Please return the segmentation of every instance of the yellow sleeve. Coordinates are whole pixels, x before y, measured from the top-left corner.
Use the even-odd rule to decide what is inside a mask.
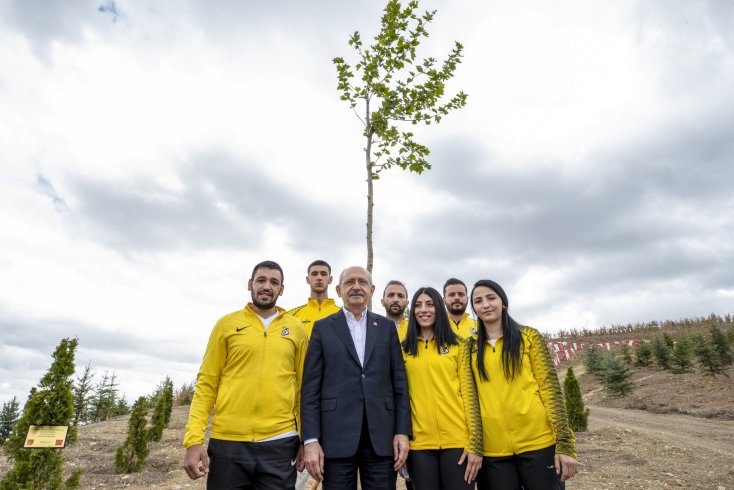
[[[469,339],[465,340],[461,340],[459,356],[458,373],[460,385],[460,391],[463,403],[469,438],[465,446],[465,451],[479,456],[483,456],[483,433],[480,406],[471,365],[470,348]]]
[[[539,385],[540,395],[546,410],[548,418],[556,438],[556,453],[564,454],[576,458],[574,435],[569,426],[565,405],[565,401],[563,396],[555,367],[552,362],[550,354],[543,336],[535,329],[528,327],[520,327],[526,330],[530,341],[529,352],[533,373]]]
[[[204,357],[198,375],[194,394],[190,409],[183,445],[187,448],[191,446],[204,443],[204,434],[209,421],[209,417],[215,404],[221,375],[226,361],[227,353],[226,339],[221,333],[220,323],[224,320],[220,320],[213,329],[209,339]]]
[[[296,345],[295,360],[295,370],[296,374],[295,413],[297,428],[299,435],[301,430],[300,409],[300,402],[304,365],[308,343],[308,337],[304,328],[300,321],[298,321],[301,334]]]

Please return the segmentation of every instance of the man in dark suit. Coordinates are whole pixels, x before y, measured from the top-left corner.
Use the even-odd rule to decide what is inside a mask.
[[[311,476],[318,481],[324,480],[324,490],[356,490],[358,469],[362,490],[394,490],[397,470],[405,463],[408,451],[408,438],[412,433],[408,392],[401,349],[394,323],[386,318],[366,310],[375,288],[370,275],[363,267],[349,267],[342,272],[336,290],[344,305],[342,310],[314,324],[305,362],[301,396],[301,436],[305,443],[304,461]]]

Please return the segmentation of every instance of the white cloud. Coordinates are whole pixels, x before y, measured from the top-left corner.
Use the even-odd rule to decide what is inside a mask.
[[[117,4],[117,17],[96,10],[101,3],[41,4],[7,0],[0,4],[0,137],[2,177],[0,181],[0,278],[3,335],[0,341],[0,400],[24,396],[45,370],[54,346],[65,335],[80,335],[78,364],[115,372],[128,399],[150,392],[167,373],[179,384],[194,378],[212,323],[248,300],[246,281],[255,262],[268,258],[281,262],[286,272],[285,308],[302,303],[307,295],[304,266],[317,257],[333,263],[335,276],[344,266],[364,262],[365,187],[360,122],[338,98],[332,56],[353,57],[345,41],[355,28],[369,40],[378,25],[381,5],[324,2],[272,4],[131,1]],[[496,279],[507,288],[515,318],[545,331],[726,312],[731,300],[734,202],[727,185],[731,180],[734,62],[730,8],[723,4],[624,2],[426,2],[422,8],[439,10],[421,54],[443,58],[457,39],[465,45],[465,57],[447,91],[468,91],[469,105],[437,126],[416,131],[432,150],[433,169],[422,177],[391,169],[376,183],[375,276],[378,292],[387,279],[403,279],[411,290],[423,285],[441,286],[447,277]]]

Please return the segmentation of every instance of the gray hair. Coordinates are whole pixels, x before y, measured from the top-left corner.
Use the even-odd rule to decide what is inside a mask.
[[[365,272],[368,277],[368,279],[371,286],[372,284],[372,276],[370,272],[366,269],[360,266],[350,266],[346,268],[340,273],[339,280],[339,284],[343,283],[343,278],[346,272],[350,269],[356,268],[361,269]]]

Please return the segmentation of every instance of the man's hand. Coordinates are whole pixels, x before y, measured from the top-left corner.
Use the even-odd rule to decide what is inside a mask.
[[[209,461],[204,446],[200,444],[198,445],[194,445],[187,448],[184,460],[183,468],[192,480],[202,477],[208,473],[209,465]]]
[[[304,458],[305,466],[309,474],[315,481],[320,482],[323,480],[324,466],[324,454],[319,442],[315,441],[304,445]]]
[[[475,480],[480,469],[482,465],[482,457],[468,452],[464,451],[458,462],[459,465],[463,464],[468,458],[467,467],[465,473],[465,481],[471,484]]]
[[[555,456],[555,465],[556,471],[560,478],[561,482],[564,482],[577,474],[579,465],[578,461],[572,457],[564,454],[557,454]]]
[[[409,443],[408,436],[403,434],[396,434],[393,439],[394,459],[394,470],[397,471],[405,464],[409,450]]]
[[[299,447],[296,458],[296,469],[299,473],[303,471],[305,467],[304,454],[304,447],[302,443]]]

